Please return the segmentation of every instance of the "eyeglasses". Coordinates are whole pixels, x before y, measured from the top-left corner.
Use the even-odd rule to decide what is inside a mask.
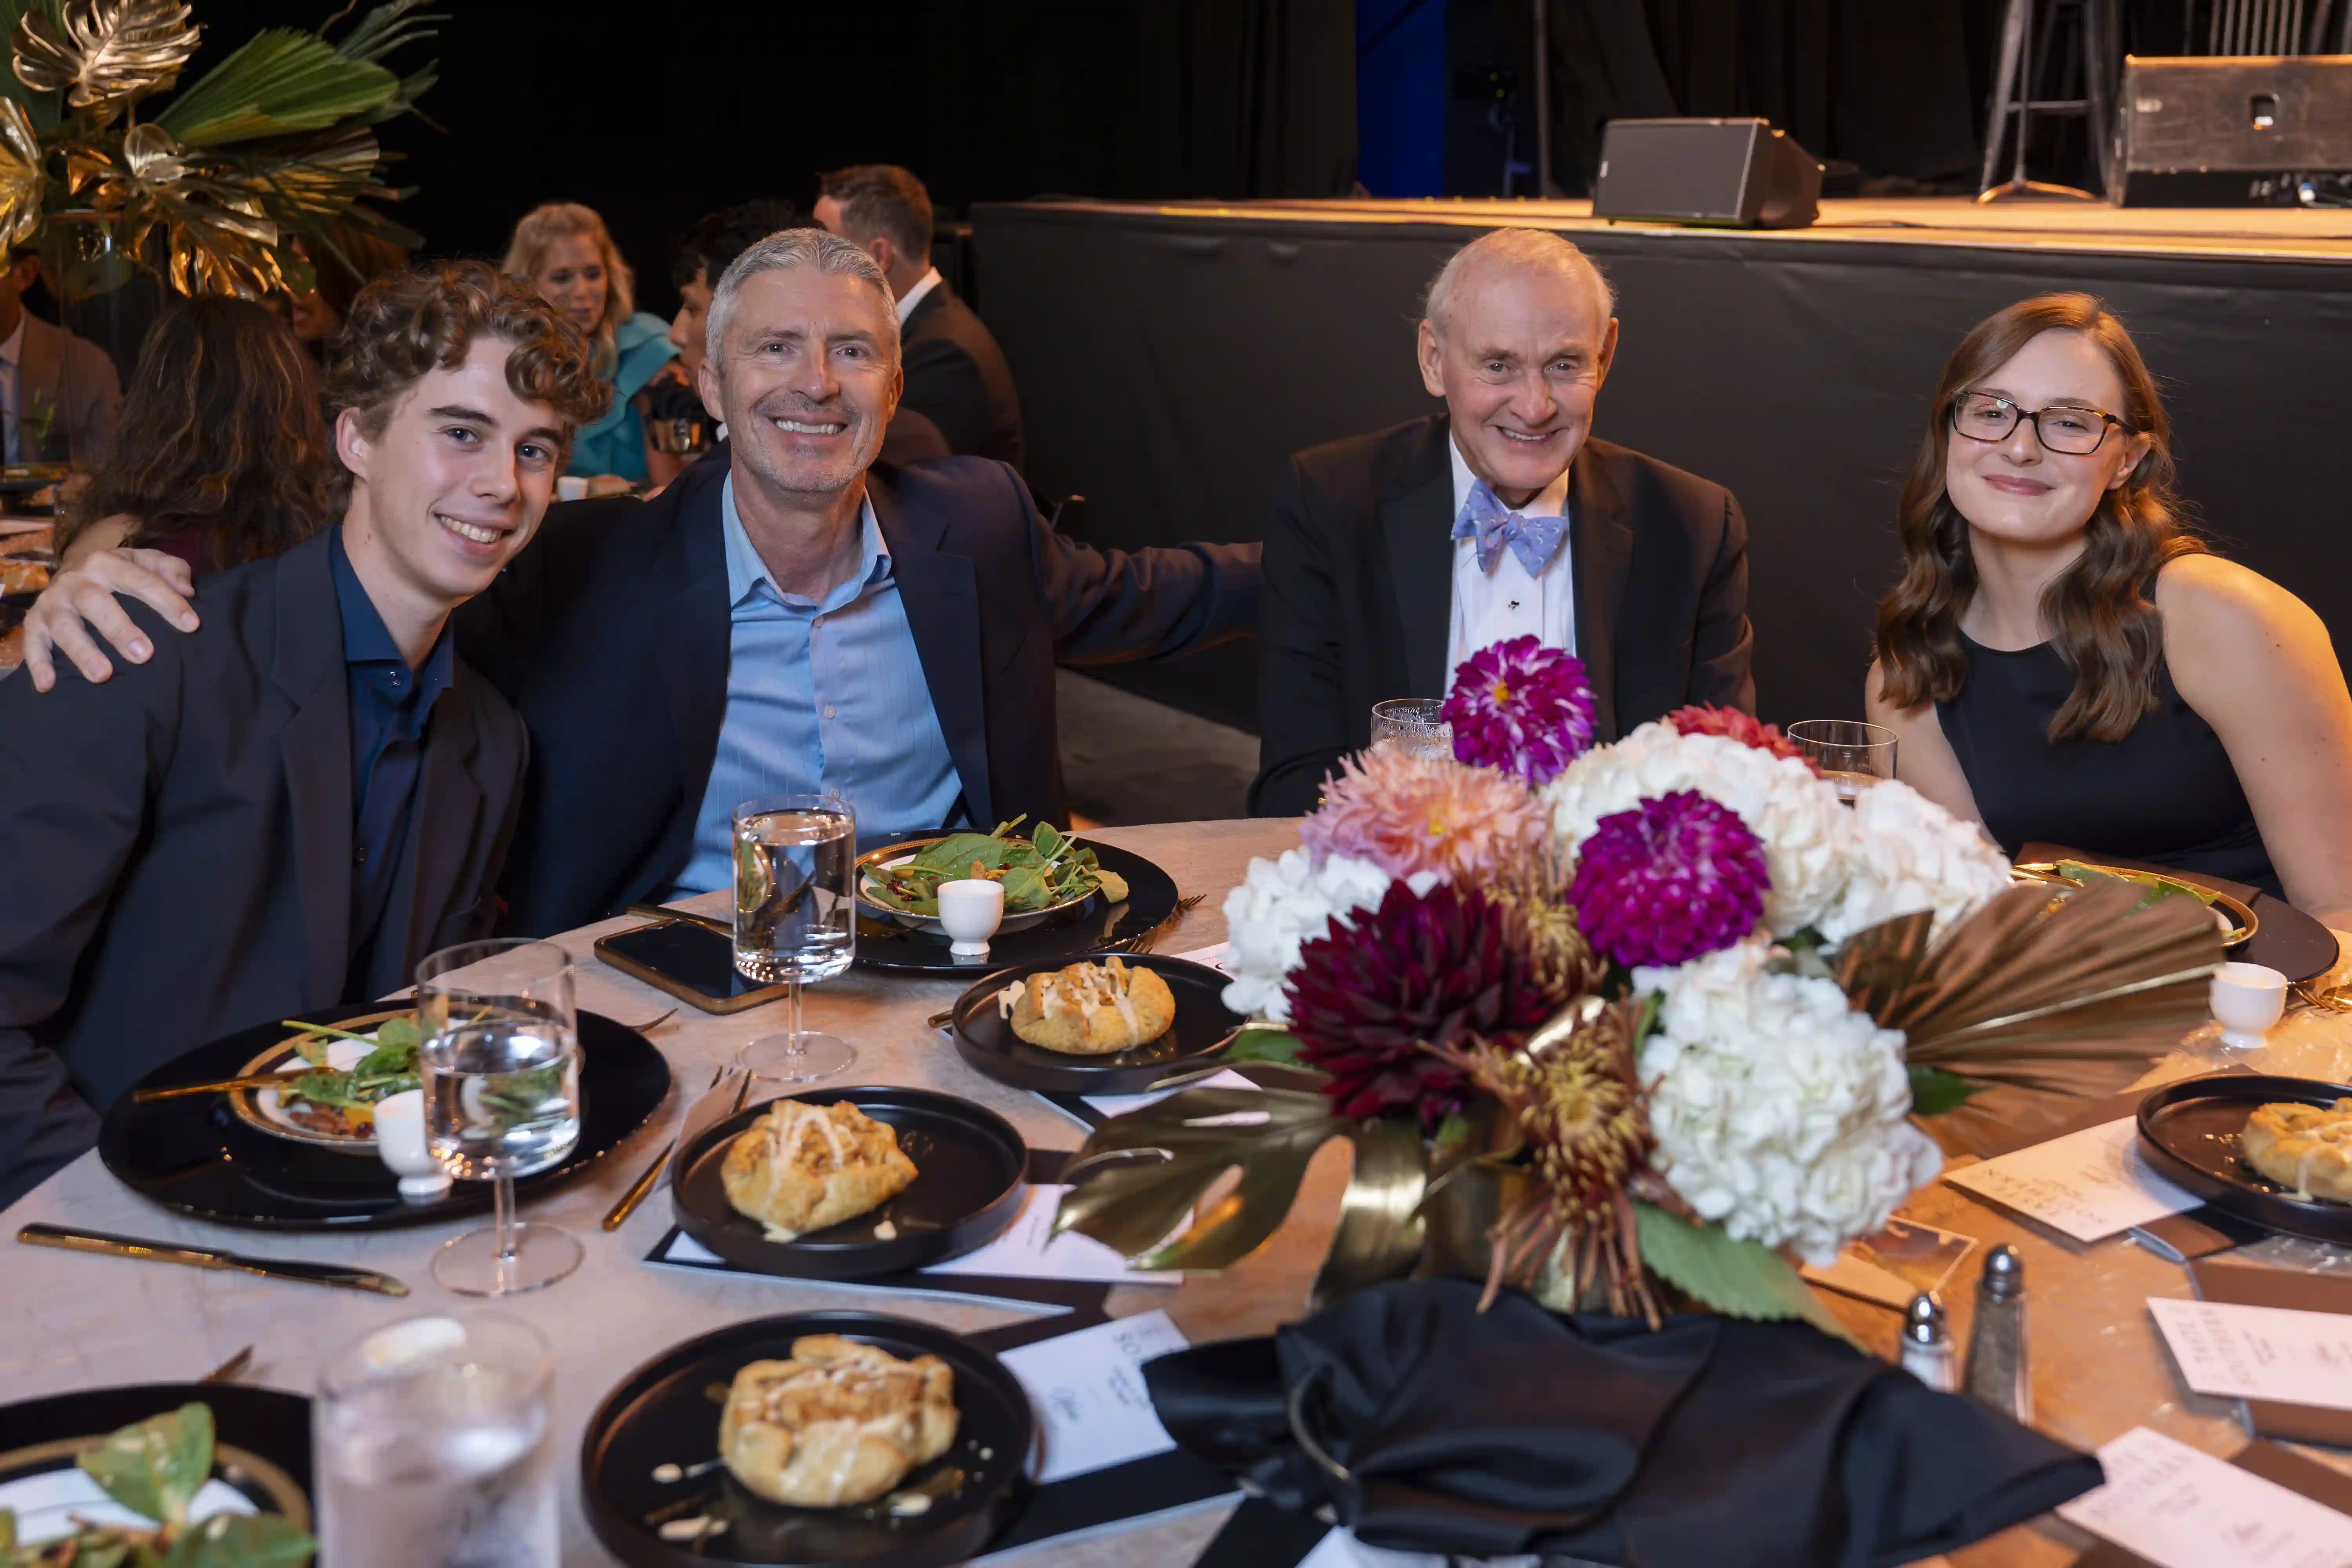
[[[1956,434],[1981,442],[1997,443],[2008,439],[2021,420],[2032,421],[2039,442],[2048,451],[2068,455],[2087,455],[2100,448],[2111,429],[2129,431],[2129,427],[2114,416],[2092,408],[2054,406],[2027,412],[2008,400],[1983,392],[1965,395],[1953,408],[1950,424]]]

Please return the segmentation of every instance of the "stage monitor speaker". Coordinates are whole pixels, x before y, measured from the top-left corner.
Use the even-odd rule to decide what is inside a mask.
[[[2301,176],[2352,171],[2352,56],[2126,58],[2109,197],[2124,206],[2232,206],[2295,205]]]
[[[1817,216],[1822,166],[1785,134],[1760,119],[1688,119],[1612,120],[1607,125],[1593,202],[1594,216],[1747,227],[1802,227]]]

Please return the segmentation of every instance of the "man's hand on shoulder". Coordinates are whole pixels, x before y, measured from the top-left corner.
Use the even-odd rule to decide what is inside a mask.
[[[100,641],[131,663],[144,664],[154,653],[147,637],[115,596],[124,594],[151,606],[163,620],[184,632],[194,632],[201,623],[189,600],[194,592],[194,574],[186,563],[166,552],[134,548],[102,551],[58,574],[27,613],[22,630],[26,673],[37,691],[48,692],[56,685],[55,656],[61,653],[87,680],[96,683],[110,679],[114,668]]]

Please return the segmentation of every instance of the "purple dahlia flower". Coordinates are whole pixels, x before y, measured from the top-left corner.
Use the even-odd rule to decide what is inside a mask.
[[[1455,758],[1463,763],[1498,768],[1539,787],[1555,777],[1592,743],[1595,720],[1594,694],[1583,663],[1576,658],[1528,636],[1496,643],[1475,654],[1457,667],[1453,688],[1440,713],[1452,726]]]
[[[1596,951],[1626,966],[1674,966],[1734,944],[1752,931],[1760,919],[1769,881],[1763,845],[1735,811],[1696,791],[1677,791],[1639,802],[1633,809],[1602,817],[1582,846],[1569,895],[1582,931]]]

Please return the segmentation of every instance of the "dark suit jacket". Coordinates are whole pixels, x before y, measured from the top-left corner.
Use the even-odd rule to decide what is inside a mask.
[[[725,468],[701,463],[649,502],[620,498],[559,506],[495,588],[460,612],[460,649],[520,709],[534,739],[527,805],[508,880],[510,929],[527,934],[560,932],[667,889],[685,866],[725,713],[731,628],[720,510]],[[937,714],[961,782],[965,819],[985,826],[1022,815],[1067,824],[1067,804],[1057,755],[1054,667],[1168,656],[1246,632],[1256,618],[1257,555],[1254,546],[1199,545],[1131,552],[1099,552],[1045,528],[1017,475],[1001,463],[954,457],[901,469],[872,468],[867,484]]]
[[[156,652],[144,666],[119,662],[109,682],[87,686],[65,666],[58,691],[37,697],[22,675],[0,681],[0,1204],[91,1144],[100,1110],[161,1062],[236,1029],[405,987],[425,953],[488,933],[496,913],[488,894],[520,800],[527,742],[518,716],[462,662],[429,719],[415,818],[368,975],[347,974],[352,857],[352,744],[341,623],[323,533],[278,557],[201,577],[196,600],[202,629],[184,636],[127,599]]]
[[[1023,468],[1025,455],[1015,382],[999,346],[979,317],[942,280],[919,300],[902,328],[902,362],[906,379],[901,405],[925,416],[940,428],[954,455],[987,457]]]
[[[1322,781],[1342,755],[1370,744],[1370,707],[1390,698],[1447,695],[1454,515],[1447,416],[1439,415],[1297,453],[1276,493],[1266,529],[1260,658],[1261,770],[1249,796],[1255,815],[1297,816],[1315,809]],[[1607,741],[1689,702],[1754,708],[1744,516],[1726,489],[1622,447],[1588,438],[1570,468],[1570,542],[1578,649],[1595,687],[1599,739]]]

